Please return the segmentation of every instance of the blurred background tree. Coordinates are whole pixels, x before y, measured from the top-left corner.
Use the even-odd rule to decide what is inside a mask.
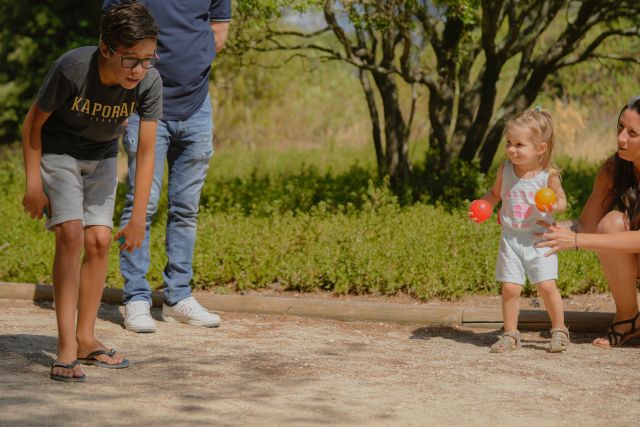
[[[97,1],[67,0],[0,0],[0,145],[19,140],[22,120],[52,62],[64,52],[70,48],[86,45],[97,45],[98,41],[101,3]]]
[[[399,81],[427,88],[428,102],[430,164],[425,166],[446,175],[456,160],[470,163],[478,160],[481,172],[488,172],[502,138],[505,120],[514,113],[531,107],[550,77],[557,81],[560,70],[593,60],[612,60],[638,63],[636,52],[616,49],[610,39],[639,38],[640,4],[636,1],[572,1],[550,0],[532,2],[479,0],[404,1],[400,0],[282,1],[259,2],[238,0],[240,23],[250,23],[248,29],[236,27],[235,52],[258,51],[289,51],[293,56],[310,56],[327,61],[343,61],[357,68],[371,120],[372,135],[379,175],[389,176],[392,189],[402,198],[410,179],[412,162],[409,158],[408,141],[415,112],[416,90],[412,90],[409,110],[403,113]],[[279,26],[282,12],[300,10],[324,15],[324,25],[310,30]]]
[[[598,99],[597,108],[585,113],[585,104],[573,108],[578,117],[598,115],[603,106],[629,98],[628,81],[638,73],[637,60],[640,5],[637,1],[569,1],[391,0],[235,0],[229,45],[214,64],[217,91],[217,143],[229,143],[228,139],[283,139],[296,136],[302,144],[317,137],[332,145],[341,138],[354,138],[343,130],[351,124],[360,137],[367,133],[379,180],[386,178],[402,203],[419,199],[427,187],[433,192],[444,186],[462,186],[459,197],[472,197],[475,170],[486,173],[492,165],[500,143],[505,118],[541,100],[548,105],[559,99],[568,104],[577,97]],[[19,140],[21,121],[52,61],[69,48],[97,42],[101,1],[35,0],[18,1],[0,0],[0,144]],[[286,92],[296,94],[296,119],[283,103]],[[273,121],[276,109],[289,120],[285,123]],[[264,130],[273,126],[273,136]],[[235,108],[235,115],[224,113]]]

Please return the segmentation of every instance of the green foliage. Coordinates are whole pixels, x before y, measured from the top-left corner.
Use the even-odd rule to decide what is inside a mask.
[[[480,197],[485,192],[492,181],[488,180],[486,174],[482,173],[477,162],[467,162],[456,159],[451,160],[449,168],[442,170],[433,166],[439,163],[440,159],[436,151],[432,150],[426,153],[424,163],[414,169],[414,182],[412,186],[414,193],[414,200],[422,200],[429,203],[441,205],[449,211],[466,207],[467,201]]]
[[[370,180],[374,179],[372,171],[358,167],[354,167],[343,174],[334,177],[330,172],[322,173],[316,168],[303,166],[298,173],[275,176],[259,176],[256,170],[247,177],[218,181],[215,187],[210,187],[202,194],[201,201],[202,208],[217,212],[227,212],[237,210],[246,215],[269,216],[275,213],[290,212],[306,212],[322,204],[325,210],[335,212],[350,206],[358,210],[363,204],[362,194]]]
[[[0,0],[0,56],[2,64],[0,68],[0,144],[19,140],[21,123],[45,75],[53,61],[66,51],[74,47],[85,45],[97,45],[98,41],[101,2],[91,2],[89,7],[85,1],[77,0],[28,0],[22,1]]]
[[[558,160],[561,169],[562,183],[563,188],[567,196],[568,205],[568,209],[564,216],[568,218],[576,218],[580,215],[582,208],[586,202],[593,188],[594,178],[601,164],[593,164],[582,161],[577,161],[566,158]]]
[[[355,151],[337,161],[317,150],[295,153],[294,158],[302,158],[308,166],[296,167],[288,160],[292,153],[272,151],[269,158],[241,148],[224,149],[212,162],[212,172],[205,186],[203,206],[199,220],[193,284],[200,288],[226,292],[250,288],[261,288],[279,282],[285,289],[305,291],[320,289],[341,293],[408,293],[418,298],[453,298],[476,293],[497,294],[500,289],[493,276],[500,229],[493,219],[479,226],[467,220],[464,202],[457,200],[461,208],[428,205],[423,203],[402,207],[383,184],[369,179],[373,167],[354,166],[361,155]],[[27,218],[20,205],[24,181],[19,152],[15,150],[0,155],[0,201],[7,219],[0,224],[0,281],[49,282],[54,247],[53,234],[45,231],[42,223]],[[607,290],[595,254],[581,251],[561,253],[559,289],[564,294]],[[155,285],[162,284],[166,204],[162,204],[151,230],[152,261],[148,278]],[[573,179],[577,188],[592,181],[595,169],[583,164],[573,164],[565,168],[565,189]],[[111,247],[107,285],[121,286],[116,247]],[[124,192],[121,186],[118,197],[120,207]]]
[[[215,85],[211,86],[215,102],[216,144],[237,145],[259,149],[269,146],[279,148],[295,146],[324,146],[326,151],[333,151],[344,145],[366,145],[365,157],[373,159],[374,153],[370,146],[369,119],[361,90],[352,69],[341,63],[323,64],[316,60],[293,59],[285,66],[281,66],[287,57],[283,52],[258,57],[255,52],[244,54],[243,60],[247,63],[259,62],[259,65],[238,65],[236,57],[223,54],[214,62],[214,77]]]
[[[476,25],[480,18],[478,11],[480,4],[478,0],[437,0],[432,3],[441,8],[443,13],[445,13],[449,16],[454,16],[462,21],[466,26]]]
[[[54,242],[52,234],[45,231],[43,222],[31,221],[24,211],[21,204],[24,188],[24,174],[21,160],[17,151],[11,152],[2,148],[0,155],[0,203],[3,211],[3,220],[0,224],[0,281],[14,281],[36,283],[51,283],[50,274],[54,251]]]
[[[610,61],[603,61],[584,63],[569,67],[551,76],[545,85],[544,99],[560,98],[566,101],[570,100],[594,105],[593,114],[599,117],[605,111],[619,111],[629,100],[640,92],[637,83],[640,79],[640,67],[626,61]],[[620,55],[633,56],[640,48],[640,38],[614,38],[606,41],[600,50],[609,54],[616,52]]]

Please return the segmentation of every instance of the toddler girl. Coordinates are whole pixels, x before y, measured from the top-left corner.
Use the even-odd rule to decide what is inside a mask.
[[[551,340],[548,350],[552,352],[565,351],[569,343],[569,333],[564,323],[563,302],[556,285],[558,267],[556,255],[544,256],[548,249],[534,247],[537,229],[536,221],[542,220],[553,224],[553,212],[561,212],[567,208],[566,196],[561,186],[559,173],[551,164],[550,159],[554,143],[553,121],[548,112],[537,107],[532,111],[527,111],[509,120],[505,128],[507,160],[500,166],[493,187],[482,198],[490,203],[492,207],[502,200],[499,218],[502,228],[502,233],[496,267],[496,280],[502,283],[502,308],[505,332],[491,348],[491,352],[501,353],[521,348],[520,334],[517,329],[520,293],[527,277],[537,288],[551,319]],[[535,193],[546,186],[555,192],[557,200],[549,209],[539,210],[535,204]]]

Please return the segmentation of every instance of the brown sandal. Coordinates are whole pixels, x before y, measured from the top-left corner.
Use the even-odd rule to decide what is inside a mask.
[[[520,335],[519,331],[513,331],[511,332],[506,332],[499,338],[497,342],[492,345],[490,352],[493,353],[500,353],[509,352],[521,348],[521,342]]]
[[[565,327],[563,328],[555,328],[550,330],[551,336],[551,340],[548,349],[549,352],[561,352],[565,351],[570,343],[569,330]]]
[[[608,340],[609,344],[607,345],[601,345],[594,342],[592,344],[598,347],[604,348],[619,347],[625,344],[629,340],[635,337],[640,337],[640,328],[636,327],[636,322],[640,316],[640,311],[632,318],[611,323],[606,339]],[[625,324],[631,324],[631,329],[625,333],[621,333],[613,329],[617,326],[623,325]]]

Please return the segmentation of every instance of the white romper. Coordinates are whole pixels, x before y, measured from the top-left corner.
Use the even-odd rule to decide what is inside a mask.
[[[536,224],[536,220],[543,220],[550,223],[554,221],[553,214],[541,212],[535,205],[535,195],[538,190],[548,186],[549,172],[544,170],[532,178],[526,179],[518,178],[510,161],[506,161],[503,170],[501,193],[502,205],[500,211],[500,219],[502,227],[502,233],[496,265],[496,281],[524,285],[527,276],[532,284],[536,284],[548,280],[556,280],[558,276],[558,262],[556,254],[547,257],[543,256],[550,248],[535,248],[534,244],[539,238],[534,236],[534,232],[543,232],[543,228]]]

